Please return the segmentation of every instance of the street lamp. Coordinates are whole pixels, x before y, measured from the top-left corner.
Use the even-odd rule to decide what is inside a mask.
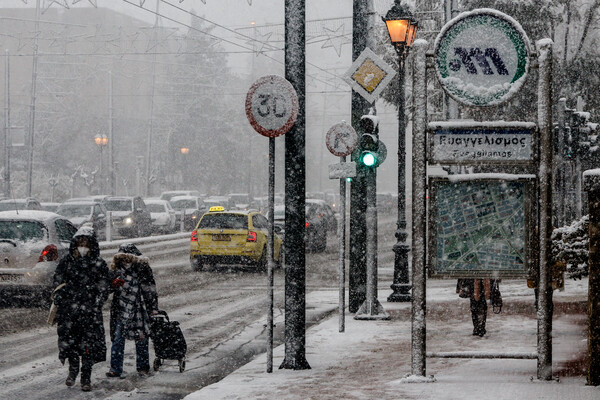
[[[386,24],[392,43],[397,51],[399,68],[398,73],[399,78],[398,103],[398,204],[397,229],[395,233],[398,242],[392,247],[395,254],[394,269],[394,279],[391,286],[393,293],[388,296],[388,302],[402,302],[411,301],[408,266],[408,254],[410,249],[407,242],[405,199],[406,198],[405,169],[406,152],[405,139],[405,61],[409,48],[413,44],[417,29],[417,24],[407,5],[400,4],[400,0],[395,0],[395,4],[382,19]]]
[[[188,154],[190,149],[186,147],[181,147],[180,150],[181,154],[186,155]]]
[[[107,136],[104,134],[99,133],[95,135],[94,140],[95,144],[100,148],[100,190],[102,193],[104,189],[104,185],[103,162],[103,151],[104,147],[108,144],[109,140]]]

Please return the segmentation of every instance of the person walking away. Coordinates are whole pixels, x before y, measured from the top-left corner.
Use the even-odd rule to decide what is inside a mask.
[[[459,279],[457,285],[457,292],[461,298],[470,298],[470,308],[473,325],[473,330],[472,335],[482,337],[486,334],[487,304],[487,300],[491,301],[493,307],[494,313],[500,313],[502,306],[502,300],[499,288],[499,280],[489,279],[481,279]]]
[[[135,340],[136,354],[136,368],[138,373],[143,376],[150,374],[149,351],[150,317],[158,314],[158,299],[154,277],[147,257],[143,257],[141,253],[134,244],[124,244],[119,249],[118,253],[114,255],[110,273],[111,289],[113,296],[110,314],[110,334],[112,342],[110,370],[106,373],[107,377],[113,378],[120,377],[123,373],[125,339]]]
[[[81,227],[73,237],[70,244],[69,253],[60,260],[54,275],[53,282],[55,288],[61,286],[54,293],[53,301],[57,308],[56,318],[58,339],[59,358],[63,365],[66,359],[69,363],[69,370],[65,385],[74,386],[81,365],[81,389],[86,392],[91,390],[91,374],[93,364],[106,360],[106,350],[105,333],[102,315],[102,307],[108,296],[108,269],[105,261],[101,258],[97,239],[92,227]]]

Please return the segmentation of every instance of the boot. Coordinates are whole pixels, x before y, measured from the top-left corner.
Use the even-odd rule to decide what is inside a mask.
[[[83,377],[82,375],[81,382],[81,387],[82,391],[87,392],[91,391],[91,379],[88,377]]]
[[[70,386],[68,387],[74,386],[77,375],[71,372],[69,372],[68,376],[65,382],[66,386]]]

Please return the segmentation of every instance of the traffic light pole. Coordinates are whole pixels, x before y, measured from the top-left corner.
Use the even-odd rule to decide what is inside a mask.
[[[365,175],[366,185],[366,201],[367,205],[366,210],[366,265],[367,273],[366,298],[354,318],[357,320],[384,320],[390,318],[378,300],[377,279],[377,223],[376,192],[376,168],[368,168]]]

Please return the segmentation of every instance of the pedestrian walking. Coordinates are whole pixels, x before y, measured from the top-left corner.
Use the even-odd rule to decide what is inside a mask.
[[[123,373],[124,351],[126,339],[135,341],[136,353],[136,368],[138,373],[143,376],[150,374],[149,351],[149,342],[151,315],[158,315],[158,299],[154,277],[147,257],[144,257],[137,247],[132,244],[124,244],[114,256],[110,269],[110,285],[113,295],[110,313],[110,334],[112,343],[110,369],[106,374],[107,377],[114,378],[121,377]]]
[[[470,308],[473,325],[473,330],[472,335],[483,337],[486,333],[486,323],[488,306],[487,305],[487,300],[490,300],[494,313],[500,313],[502,306],[502,300],[499,288],[499,280],[489,279],[458,279],[456,291],[461,298],[470,298]]]
[[[106,350],[105,333],[102,315],[102,307],[108,296],[108,269],[105,261],[101,258],[97,239],[93,229],[89,227],[82,227],[72,238],[68,254],[60,260],[55,272],[53,282],[55,288],[61,287],[53,292],[53,301],[57,308],[56,317],[58,340],[59,358],[63,365],[66,359],[69,363],[69,372],[65,383],[68,387],[74,385],[81,366],[81,387],[83,391],[91,391],[91,374],[93,364],[106,360]]]

